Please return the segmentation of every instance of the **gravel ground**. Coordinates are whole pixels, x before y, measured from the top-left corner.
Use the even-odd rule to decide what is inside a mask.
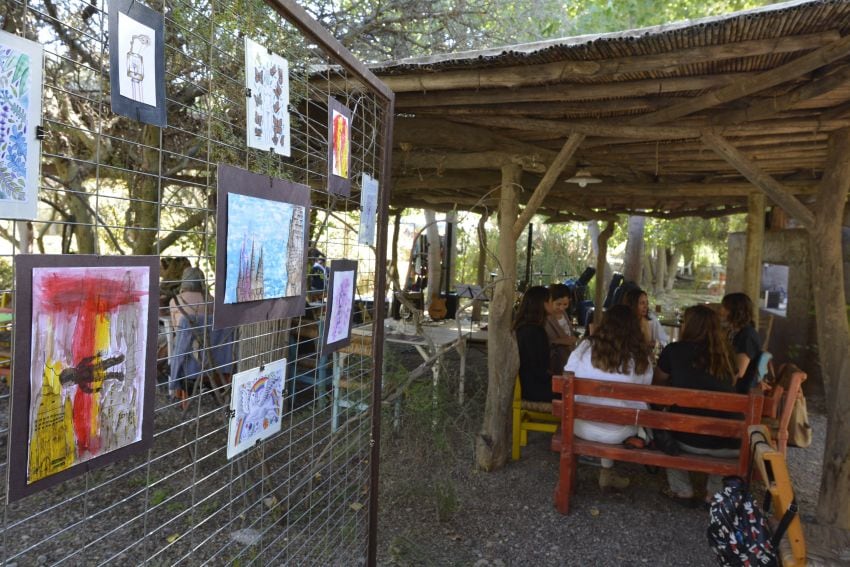
[[[549,450],[549,435],[531,433],[521,459],[492,474],[475,471],[472,448],[483,402],[485,356],[472,351],[468,365],[468,389],[473,395],[462,410],[446,401],[435,432],[406,404],[402,430],[393,436],[387,427],[382,450],[379,544],[379,565],[549,565],[616,566],[671,565],[710,566],[716,564],[706,543],[707,511],[683,508],[658,494],[667,481],[663,471],[652,475],[639,465],[618,462],[617,469],[631,477],[632,485],[621,493],[601,492],[597,485],[598,467],[579,464],[576,494],[571,501],[571,514],[562,517],[553,507],[552,495],[558,474],[557,454]],[[818,492],[826,420],[819,400],[809,400],[815,442],[807,449],[789,448],[788,458],[804,520],[812,516]]]

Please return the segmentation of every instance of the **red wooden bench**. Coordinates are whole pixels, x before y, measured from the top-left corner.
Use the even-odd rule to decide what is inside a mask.
[[[647,385],[632,384],[586,379],[569,375],[553,377],[553,391],[562,395],[562,399],[553,401],[553,414],[561,418],[561,430],[553,438],[553,449],[560,451],[559,479],[555,491],[555,505],[562,514],[569,513],[569,498],[574,489],[577,455],[583,455],[656,466],[723,475],[746,475],[750,457],[748,427],[761,422],[764,399],[759,388],[755,388],[747,395]],[[738,458],[723,458],[682,453],[674,457],[658,450],[642,449],[630,449],[623,446],[582,440],[573,436],[573,420],[577,418],[593,421],[702,434],[741,439],[741,450]],[[608,406],[576,401],[577,395],[647,402],[656,406],[676,406],[716,410],[744,415],[743,419],[698,416],[650,409],[644,410]]]

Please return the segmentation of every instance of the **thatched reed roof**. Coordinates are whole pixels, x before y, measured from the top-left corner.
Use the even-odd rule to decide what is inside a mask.
[[[397,94],[392,204],[443,209],[495,206],[503,163],[519,163],[525,171],[522,183],[526,200],[571,134],[581,142],[539,211],[555,219],[589,218],[639,210],[655,216],[718,215],[745,209],[747,194],[757,188],[740,171],[754,165],[757,175],[768,175],[804,202],[813,194],[824,169],[829,131],[850,126],[850,2],[834,0],[788,2],[724,16],[617,33],[577,37],[495,49],[389,62],[371,67]],[[582,188],[564,181],[582,168],[604,182]],[[731,144],[732,156],[720,157]]]

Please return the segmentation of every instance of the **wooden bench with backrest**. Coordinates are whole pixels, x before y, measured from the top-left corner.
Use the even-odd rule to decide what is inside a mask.
[[[569,375],[553,377],[553,391],[562,395],[562,399],[553,401],[553,414],[561,418],[561,431],[553,437],[553,448],[558,447],[560,454],[559,477],[555,492],[555,505],[562,514],[568,514],[570,497],[574,489],[577,457],[583,455],[656,466],[723,475],[746,475],[750,457],[748,427],[761,422],[764,399],[760,388],[754,388],[748,395],[648,385],[641,385],[588,379]],[[573,420],[576,419],[682,432],[696,433],[740,439],[742,448],[737,458],[724,458],[683,453],[675,456],[653,449],[634,449],[623,446],[583,440],[573,436]],[[577,395],[646,402],[654,407],[675,406],[723,411],[736,416],[725,418],[699,416],[653,409],[636,409],[601,405],[575,400]]]

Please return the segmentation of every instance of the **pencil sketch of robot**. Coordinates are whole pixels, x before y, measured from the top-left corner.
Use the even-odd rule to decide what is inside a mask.
[[[145,75],[144,64],[144,58],[140,50],[149,46],[151,42],[149,36],[142,34],[137,35],[133,35],[130,44],[130,49],[127,53],[127,75],[132,85],[131,96],[134,100],[141,101],[143,96],[142,89],[142,84]]]
[[[156,81],[154,59],[154,47],[155,31],[151,28],[120,12],[118,16],[119,67],[118,71],[119,85],[119,91],[122,96],[147,105],[157,106]]]

